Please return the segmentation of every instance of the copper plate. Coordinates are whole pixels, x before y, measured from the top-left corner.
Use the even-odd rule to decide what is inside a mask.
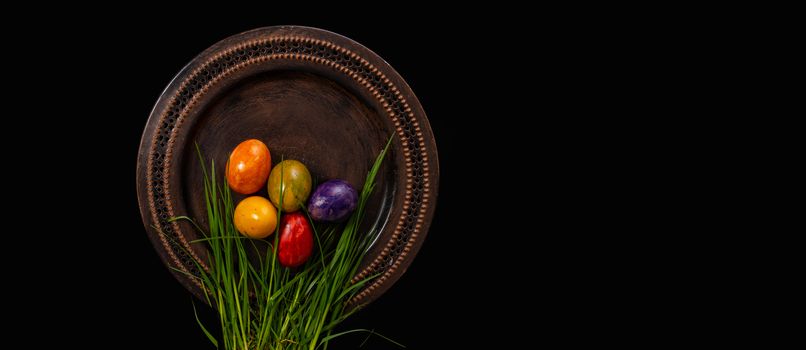
[[[387,290],[406,270],[422,244],[434,212],[439,174],[436,145],[426,116],[417,98],[397,72],[375,53],[348,38],[316,28],[279,26],[256,29],[224,39],[200,54],[178,73],[159,98],[145,127],[138,154],[137,187],[141,215],[149,237],[165,264],[191,274],[199,274],[189,255],[207,261],[205,243],[189,243],[201,236],[187,223],[168,223],[167,218],[184,215],[194,218],[205,228],[206,222],[201,178],[194,143],[198,142],[206,157],[215,160],[220,174],[230,151],[243,140],[253,137],[262,140],[270,147],[274,165],[282,158],[300,160],[308,166],[316,182],[341,177],[360,189],[370,166],[390,135],[396,135],[379,177],[377,187],[369,203],[363,229],[377,231],[377,237],[367,253],[356,278],[382,273],[351,300],[352,305],[371,302]],[[198,297],[202,295],[196,280],[172,269],[174,276]]]

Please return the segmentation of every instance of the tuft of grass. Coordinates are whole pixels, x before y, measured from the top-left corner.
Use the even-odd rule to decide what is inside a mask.
[[[312,225],[316,247],[310,259],[302,267],[292,270],[281,266],[273,249],[278,243],[283,196],[281,192],[278,213],[278,224],[272,241],[247,238],[238,233],[233,222],[234,204],[226,178],[219,180],[215,171],[215,162],[211,159],[209,173],[201,150],[196,146],[201,165],[208,223],[207,232],[193,222],[204,237],[193,242],[208,244],[208,270],[203,269],[199,261],[194,261],[201,274],[193,277],[200,280],[208,303],[218,312],[222,333],[218,340],[197,320],[202,330],[215,346],[227,349],[326,349],[331,340],[341,335],[357,332],[379,333],[362,329],[333,333],[336,327],[349,316],[360,309],[360,305],[348,311],[346,304],[364,285],[378,275],[369,276],[355,283],[351,282],[370,243],[377,232],[359,232],[368,199],[375,187],[375,179],[392,141],[391,137],[370,168],[361,191],[357,208],[345,224]],[[269,245],[264,254],[257,254],[259,245]],[[185,216],[171,219],[193,221]],[[394,344],[404,347],[392,340],[378,335]],[[250,260],[250,256],[258,255],[255,262]],[[302,209],[311,221],[304,205]]]

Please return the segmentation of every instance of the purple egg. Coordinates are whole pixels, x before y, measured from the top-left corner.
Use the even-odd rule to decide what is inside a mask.
[[[310,197],[307,208],[312,219],[321,222],[339,222],[345,220],[355,209],[357,205],[358,197],[356,190],[347,182],[338,179],[329,180],[319,185]]]

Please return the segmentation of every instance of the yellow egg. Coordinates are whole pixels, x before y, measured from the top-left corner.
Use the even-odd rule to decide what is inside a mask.
[[[235,209],[234,214],[234,225],[239,232],[248,237],[255,238],[266,238],[274,232],[277,222],[277,213],[275,208],[269,200],[263,197],[257,196],[252,196],[242,200]]]

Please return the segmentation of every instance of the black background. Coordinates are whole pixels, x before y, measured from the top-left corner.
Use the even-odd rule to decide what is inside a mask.
[[[122,347],[199,349],[212,348],[194,321],[190,294],[175,281],[150,245],[141,222],[135,191],[135,169],[140,136],[154,102],[174,75],[197,54],[221,39],[256,27],[289,24],[319,27],[350,37],[383,57],[409,83],[428,115],[438,146],[441,173],[437,209],[428,237],[408,272],[381,298],[343,325],[343,329],[371,328],[414,349],[472,348],[531,348],[540,345],[620,344],[641,340],[636,334],[662,334],[659,340],[676,339],[687,330],[655,322],[669,315],[681,315],[701,329],[711,330],[710,320],[683,313],[698,289],[679,282],[686,274],[655,267],[657,259],[671,267],[689,256],[663,255],[665,245],[697,245],[696,237],[679,237],[680,223],[693,212],[672,199],[692,200],[687,184],[697,173],[676,150],[697,141],[688,136],[701,130],[697,108],[688,102],[692,94],[710,97],[717,84],[697,86],[704,50],[687,46],[696,39],[706,49],[719,39],[700,39],[701,30],[678,35],[689,23],[660,9],[635,15],[635,7],[602,9],[570,3],[566,9],[475,6],[465,4],[440,10],[394,2],[374,7],[349,3],[291,9],[272,3],[253,8],[232,4],[202,5],[172,13],[161,7],[84,8],[71,4],[44,7],[30,13],[8,12],[22,23],[5,30],[6,69],[3,82],[13,92],[5,97],[4,144],[12,206],[7,220],[25,224],[5,230],[5,286],[13,328],[9,338],[88,348]],[[332,349],[355,349],[364,335],[344,337]],[[374,336],[364,348],[395,349]],[[210,310],[200,309],[207,325],[215,323]],[[706,200],[698,211],[711,213]]]
[[[313,26],[342,34],[370,48],[392,65],[410,85],[427,113],[437,141],[441,175],[437,209],[427,239],[407,272],[384,296],[343,324],[341,331],[356,328],[372,329],[413,349],[448,348],[486,343],[502,345],[524,337],[501,335],[532,325],[500,318],[500,311],[511,311],[512,300],[520,300],[518,310],[526,310],[537,291],[525,288],[520,280],[534,281],[538,274],[517,274],[512,271],[532,265],[538,255],[523,253],[522,247],[535,233],[524,218],[513,214],[518,200],[531,201],[532,184],[540,177],[523,173],[522,163],[539,161],[537,130],[528,139],[520,136],[525,130],[516,127],[519,119],[537,117],[537,85],[516,86],[512,79],[531,80],[532,68],[527,64],[535,58],[489,49],[495,39],[502,49],[508,48],[507,30],[490,31],[483,23],[470,21],[450,25],[439,19],[420,17],[404,25],[381,17],[350,21],[334,16],[223,15],[210,12],[199,16],[150,15],[132,20],[101,18],[68,26],[71,41],[62,67],[52,72],[62,82],[77,82],[66,88],[60,98],[79,113],[68,112],[53,122],[50,142],[75,151],[58,157],[62,169],[70,169],[62,179],[80,185],[64,188],[72,204],[62,210],[68,220],[78,227],[79,234],[58,235],[51,241],[62,269],[80,273],[71,282],[62,307],[63,327],[141,348],[213,348],[195,322],[190,294],[170,275],[148,240],[140,218],[135,189],[135,169],[141,133],[155,101],[173,76],[197,54],[221,39],[256,27],[287,24]],[[365,340],[367,334],[348,335],[332,343],[332,349],[354,349]],[[213,311],[199,304],[201,321],[215,330],[216,320]],[[373,335],[364,346],[372,350],[397,348]]]

